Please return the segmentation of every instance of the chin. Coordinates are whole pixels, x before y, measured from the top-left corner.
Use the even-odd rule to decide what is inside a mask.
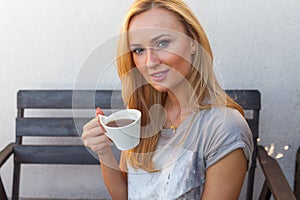
[[[151,84],[152,87],[159,92],[165,92],[169,90],[170,88],[167,87],[163,85],[155,84]]]

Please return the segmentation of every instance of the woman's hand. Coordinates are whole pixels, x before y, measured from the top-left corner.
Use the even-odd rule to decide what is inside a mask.
[[[109,150],[111,141],[104,133],[106,132],[104,128],[102,126],[99,121],[98,114],[103,114],[103,112],[100,108],[96,108],[96,117],[83,126],[83,130],[82,139],[84,143],[85,146],[89,148],[100,156],[104,154]]]

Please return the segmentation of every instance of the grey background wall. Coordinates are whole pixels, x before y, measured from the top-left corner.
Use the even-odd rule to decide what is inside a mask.
[[[293,187],[294,166],[296,150],[300,145],[300,67],[300,57],[299,53],[300,45],[299,33],[300,29],[300,1],[296,0],[246,0],[240,1],[226,0],[222,1],[212,0],[187,1],[199,18],[206,31],[211,43],[215,58],[215,69],[225,88],[259,89],[262,94],[262,105],[260,125],[260,144],[264,145],[270,154],[277,159],[289,181]],[[118,34],[122,20],[132,0],[121,1],[73,0],[56,0],[48,1],[28,0],[24,1],[18,0],[13,1],[1,0],[0,5],[0,89],[1,93],[0,104],[2,108],[0,113],[1,133],[0,148],[14,140],[16,109],[16,94],[19,89],[54,89],[73,88],[77,77],[85,61],[95,49]],[[32,166],[24,167],[21,179],[21,196],[29,197],[56,198],[55,193],[66,198],[108,198],[108,194],[104,188],[100,171],[98,166]],[[10,195],[12,178],[12,158],[0,172]],[[96,86],[99,88],[115,88],[115,79],[108,79]],[[110,72],[111,77],[117,77],[116,72],[113,68]],[[106,68],[99,63],[99,70]]]

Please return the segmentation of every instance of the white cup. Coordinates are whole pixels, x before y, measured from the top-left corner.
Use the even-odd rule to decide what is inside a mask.
[[[141,117],[141,113],[139,110],[133,109],[126,109],[114,113],[108,116],[101,115],[98,115],[101,124],[106,131],[106,136],[108,136],[113,142],[119,150],[127,150],[132,149],[138,145],[140,141],[140,137]],[[131,123],[126,125],[122,125],[119,120],[132,120],[132,122]],[[114,121],[120,126],[110,126],[109,123],[113,121]]]

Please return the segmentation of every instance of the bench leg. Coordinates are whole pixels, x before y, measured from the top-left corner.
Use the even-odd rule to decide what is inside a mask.
[[[20,164],[16,164],[15,162],[14,168],[13,183],[12,198],[12,200],[19,200],[19,193],[20,177],[20,166],[21,168]]]
[[[255,172],[257,164],[257,140],[258,139],[254,138],[254,150],[252,154],[252,159],[251,166],[248,173],[247,182],[247,194],[246,199],[249,200],[253,200],[253,190],[254,186]]]
[[[0,199],[3,200],[8,200],[7,195],[5,191],[4,186],[0,175]]]
[[[252,200],[253,198],[253,190],[254,180],[255,172],[255,168],[253,168],[251,167],[248,173],[247,191],[247,200]]]

